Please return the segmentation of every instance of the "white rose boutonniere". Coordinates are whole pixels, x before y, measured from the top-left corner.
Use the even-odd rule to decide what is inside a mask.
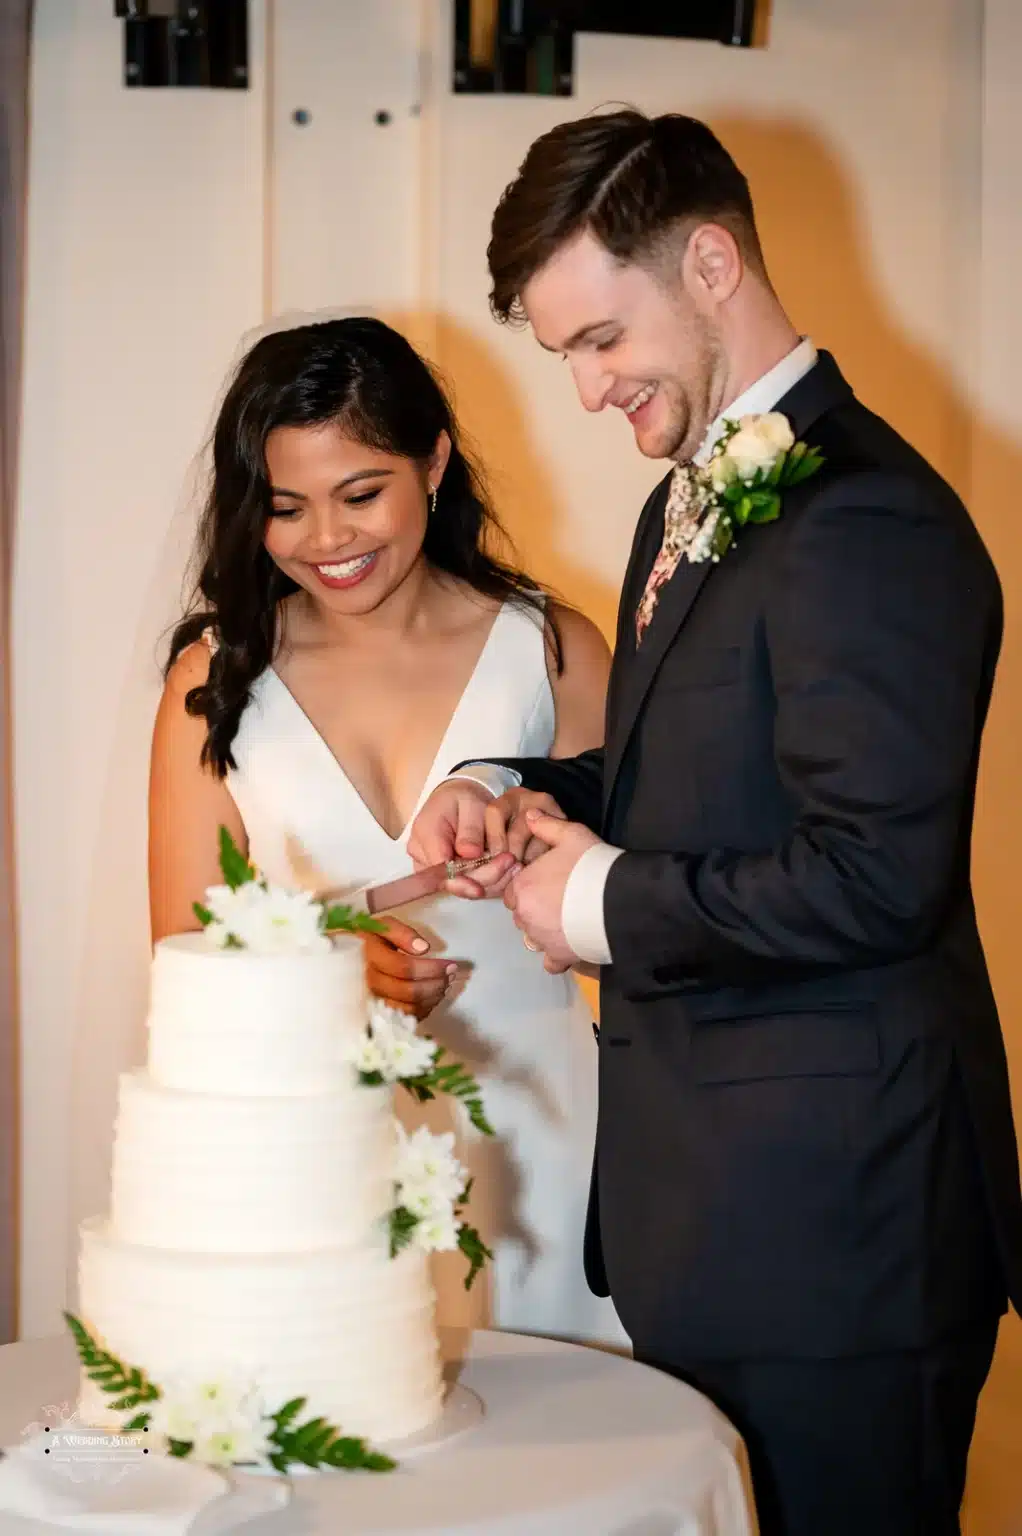
[[[824,462],[823,455],[803,442],[797,442],[788,419],[782,413],[775,412],[726,421],[705,468],[699,471],[706,512],[686,551],[689,562],[718,561],[734,542],[735,530],[749,523],[765,523],[778,519],[781,509],[781,492],[801,483],[817,472]]]

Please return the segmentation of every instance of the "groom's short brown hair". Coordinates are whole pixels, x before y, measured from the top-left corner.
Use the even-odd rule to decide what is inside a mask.
[[[564,243],[587,228],[617,258],[624,261],[652,260],[670,236],[706,221],[721,223],[733,233],[746,258],[762,269],[762,257],[747,180],[719,140],[703,122],[677,113],[651,118],[637,110],[628,108],[591,115],[556,126],[532,144],[514,180],[507,186],[494,213],[487,255],[492,284],[489,304],[497,320],[522,319],[521,293],[530,279]]]

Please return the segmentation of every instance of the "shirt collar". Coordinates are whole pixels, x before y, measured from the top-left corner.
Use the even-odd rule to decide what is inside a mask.
[[[736,420],[745,415],[757,415],[770,412],[789,391],[817,362],[817,350],[809,338],[802,338],[793,350],[757,380],[722,412],[710,426],[699,450],[694,456],[694,463],[703,466],[708,462],[713,447],[723,428],[725,420]]]

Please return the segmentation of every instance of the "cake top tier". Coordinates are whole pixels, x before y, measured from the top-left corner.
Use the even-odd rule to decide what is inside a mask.
[[[207,1093],[291,1095],[332,1091],[353,1082],[351,1058],[365,1030],[367,1007],[362,943],[355,937],[335,938],[320,952],[292,954],[265,954],[237,948],[215,949],[201,933],[170,936],[157,944],[152,965],[149,1018],[149,1071],[154,1080],[168,1087]]]

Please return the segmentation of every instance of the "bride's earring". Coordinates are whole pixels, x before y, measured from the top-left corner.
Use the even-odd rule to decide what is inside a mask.
[[[437,488],[432,486],[429,489],[429,511],[428,515],[431,517],[435,514],[437,501]]]

